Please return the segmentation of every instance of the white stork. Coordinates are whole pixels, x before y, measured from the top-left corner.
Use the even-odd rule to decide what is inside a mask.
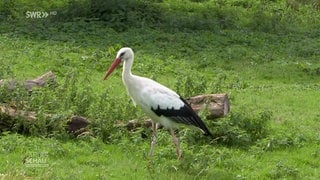
[[[178,127],[179,124],[190,125],[194,126],[202,130],[205,135],[212,135],[206,126],[200,118],[187,103],[184,99],[180,97],[177,93],[166,87],[150,79],[143,77],[136,76],[131,73],[131,69],[134,59],[134,54],[131,48],[125,47],[119,50],[116,57],[114,61],[106,73],[104,78],[105,80],[122,61],[124,63],[123,67],[122,78],[124,84],[126,88],[129,95],[130,95],[134,105],[139,105],[143,110],[152,120],[152,125],[153,133],[150,152],[149,155],[150,159],[152,157],[156,141],[157,126],[160,124],[169,129],[176,147],[176,152],[179,160],[182,154],[179,147],[179,143],[173,129]]]

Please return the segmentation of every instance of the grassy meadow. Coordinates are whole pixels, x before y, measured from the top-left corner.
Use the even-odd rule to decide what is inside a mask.
[[[316,0],[299,1],[259,0],[192,0],[114,1],[73,1],[63,0],[38,3],[26,0],[0,2],[0,79],[14,79],[22,82],[52,70],[57,80],[41,88],[35,88],[31,93],[22,88],[10,90],[5,86],[0,86],[0,104],[13,106],[20,110],[36,112],[37,121],[27,121],[16,117],[10,129],[0,129],[0,179],[274,179],[320,179],[320,13],[320,2]],[[122,84],[120,67],[105,81],[101,80],[118,51],[123,46],[130,46],[135,52],[135,62],[132,70],[134,74],[151,78],[169,87],[185,97],[208,93],[229,93],[231,110],[227,117],[214,120],[207,120],[204,112],[199,113],[216,138],[211,139],[192,129],[180,128],[178,134],[183,152],[183,160],[177,160],[170,133],[163,129],[159,130],[157,144],[153,159],[149,162],[148,155],[151,138],[151,130],[142,128],[132,132],[116,124],[137,118],[141,122],[147,118],[139,107],[134,107]],[[88,118],[90,133],[75,137],[65,131],[66,123],[74,114]],[[32,11],[46,11],[49,15],[44,18],[30,18],[25,14]],[[0,114],[0,128],[7,116]]]

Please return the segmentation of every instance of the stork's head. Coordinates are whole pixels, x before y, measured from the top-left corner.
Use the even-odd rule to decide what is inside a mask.
[[[132,61],[134,56],[134,54],[131,48],[127,47],[124,47],[119,50],[115,59],[109,68],[105,75],[104,80],[107,79],[107,78],[113,71],[121,62],[130,61]]]

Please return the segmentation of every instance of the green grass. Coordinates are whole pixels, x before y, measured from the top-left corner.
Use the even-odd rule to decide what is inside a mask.
[[[207,1],[200,3],[186,1],[182,4],[171,1],[152,3],[149,8],[154,6],[161,7],[155,11],[146,11],[151,19],[142,20],[136,25],[132,19],[140,18],[141,4],[135,10],[138,14],[124,22],[110,22],[107,18],[96,22],[92,14],[88,19],[81,14],[76,19],[65,18],[69,13],[74,17],[78,12],[67,12],[64,0],[55,4],[41,4],[42,9],[58,8],[62,16],[46,19],[26,19],[22,12],[8,5],[10,17],[1,16],[5,20],[0,23],[0,79],[17,79],[22,81],[33,78],[52,69],[58,81],[43,88],[34,89],[31,96],[22,88],[9,92],[2,86],[0,92],[0,103],[13,102],[18,108],[37,112],[37,122],[28,122],[17,119],[11,132],[2,132],[0,144],[0,178],[7,179],[37,178],[42,179],[184,179],[320,179],[320,115],[318,111],[320,83],[320,42],[318,30],[320,26],[318,11],[314,2],[291,1],[299,4],[299,11],[281,1]],[[169,132],[160,129],[154,157],[151,163],[148,158],[151,131],[143,129],[132,132],[116,126],[117,121],[125,122],[132,119],[144,120],[146,117],[140,109],[133,106],[121,82],[121,69],[117,69],[107,81],[102,81],[103,76],[121,46],[129,46],[134,49],[136,58],[132,73],[152,78],[173,89],[185,97],[206,93],[228,93],[231,99],[231,112],[227,117],[214,121],[205,120],[205,111],[201,115],[219,140],[213,141],[204,137],[197,131],[183,128],[179,130],[184,159],[177,161],[175,151]],[[87,117],[90,121],[90,134],[75,139],[64,131],[66,121],[74,114]],[[153,23],[154,12],[162,12],[162,17]],[[114,17],[126,16],[118,12],[113,12]],[[33,6],[21,5],[22,9],[27,10]],[[35,167],[30,167],[29,162],[36,161]],[[209,24],[220,18],[213,27]],[[73,6],[82,6],[74,2]],[[45,114],[53,115],[48,118]]]
[[[176,160],[173,148],[169,141],[168,135],[161,133],[157,151],[152,162],[148,161],[147,154],[149,141],[145,140],[141,141],[136,137],[135,145],[133,145],[131,140],[124,140],[118,144],[104,144],[99,139],[88,137],[80,139],[63,141],[50,138],[46,138],[26,137],[14,134],[3,136],[1,143],[1,153],[4,155],[1,157],[2,177],[9,179],[14,178],[29,178],[33,177],[46,178],[60,178],[67,179],[74,178],[78,179],[87,178],[129,178],[147,179],[152,178],[163,179],[177,179],[181,178],[192,179],[198,177],[213,179],[219,179],[224,178],[228,179],[257,178],[301,178],[316,179],[319,175],[318,169],[319,165],[319,146],[315,144],[298,148],[289,148],[282,150],[266,152],[258,148],[252,148],[248,150],[243,150],[235,148],[228,148],[221,146],[193,145],[182,143],[184,150],[184,159],[181,161]]]

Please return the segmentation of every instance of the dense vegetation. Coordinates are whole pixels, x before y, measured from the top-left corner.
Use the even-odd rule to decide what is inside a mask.
[[[9,90],[4,86],[0,87],[0,102],[23,110],[37,112],[37,122],[15,119],[11,130],[1,130],[0,145],[0,177],[9,178],[87,178],[120,178],[129,177],[143,179],[186,179],[202,178],[215,179],[302,179],[320,179],[320,115],[319,111],[320,69],[320,17],[318,0],[258,0],[184,0],[180,1],[166,0],[141,1],[117,0],[44,1],[40,3],[27,0],[5,0],[0,2],[0,79],[29,79],[51,70],[57,75],[57,80],[43,88],[35,89],[31,93],[22,88]],[[206,93],[228,93],[231,99],[231,113],[226,117],[213,121],[205,120],[205,111],[200,114],[217,138],[213,140],[203,137],[199,131],[182,128],[178,131],[184,155],[182,162],[176,159],[170,136],[166,130],[160,131],[153,161],[148,163],[148,154],[151,130],[140,129],[131,133],[116,124],[133,119],[143,120],[147,118],[141,110],[133,106],[122,84],[120,68],[106,81],[101,81],[104,74],[119,48],[130,45],[135,51],[136,60],[133,69],[134,73],[157,80],[186,97]],[[82,115],[90,120],[90,133],[77,138],[65,133],[65,123],[73,115]],[[48,18],[27,18],[26,12],[47,11]],[[44,167],[27,167],[29,158],[43,159]],[[5,117],[0,116],[0,124]]]

